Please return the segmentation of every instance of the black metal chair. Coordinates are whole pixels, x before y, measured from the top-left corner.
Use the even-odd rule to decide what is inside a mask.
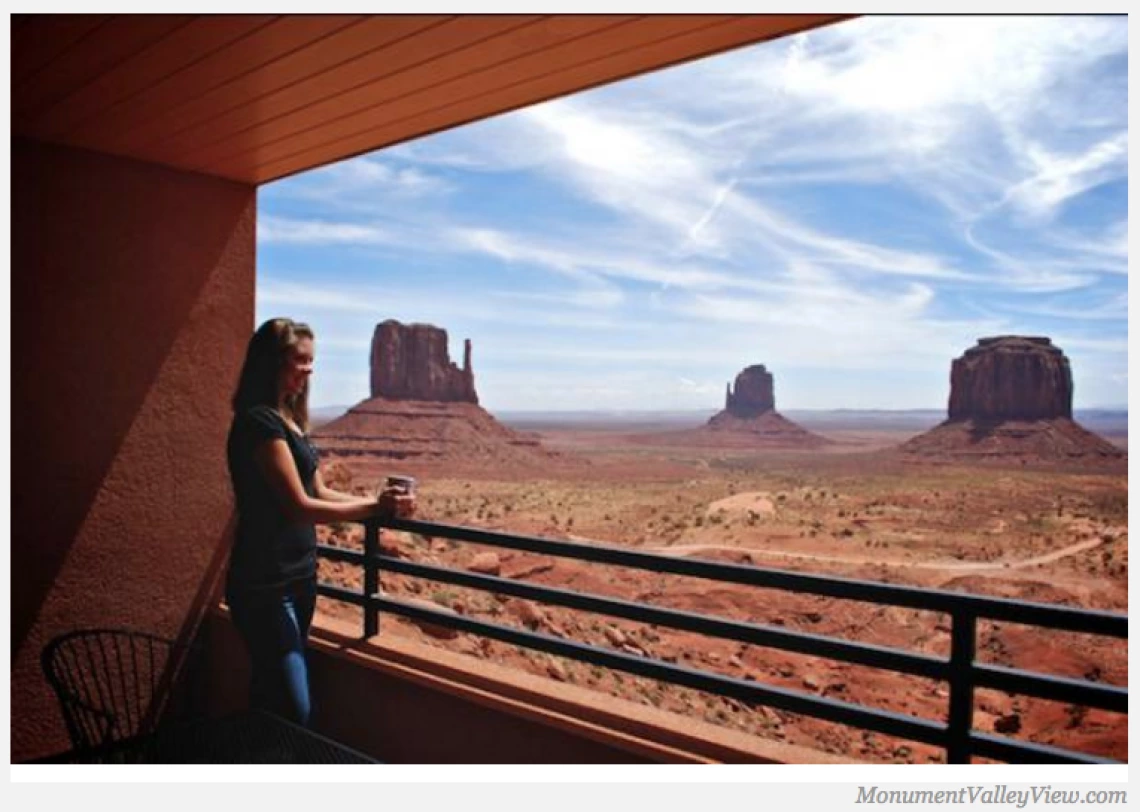
[[[66,726],[74,749],[85,749],[104,745],[153,731],[165,709],[173,669],[179,666],[188,651],[172,641],[149,633],[122,629],[87,629],[66,633],[51,640],[42,651],[41,662],[46,678],[58,697]]]

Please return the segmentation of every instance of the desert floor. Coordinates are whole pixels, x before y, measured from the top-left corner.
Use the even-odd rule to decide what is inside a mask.
[[[899,459],[890,449],[916,432],[908,427],[808,427],[837,441],[823,451],[807,452],[678,447],[645,441],[646,432],[628,424],[527,425],[560,460],[543,470],[508,471],[493,465],[344,458],[343,484],[368,492],[389,472],[418,476],[418,519],[553,538],[618,545],[665,554],[1127,612],[1127,466],[1095,467],[978,465]],[[949,620],[940,614],[712,582],[388,532],[385,548],[412,560],[465,568],[477,557],[505,577],[942,656],[949,652]],[[426,600],[470,616],[542,631],[756,681],[936,720],[945,718],[948,693],[945,683],[589,614],[391,574],[381,584],[392,597]],[[944,754],[935,748],[740,702],[462,634],[444,640],[402,619],[384,619],[385,633],[397,634],[736,729],[865,761],[940,762]],[[975,702],[975,728],[1127,760],[1127,721],[1125,716],[979,689]],[[1127,642],[982,621],[978,638],[979,660],[1126,686]],[[359,525],[321,527],[321,537],[343,547],[360,545]],[[322,562],[323,579],[358,586],[360,576],[346,565]],[[322,599],[320,611],[356,619],[360,609]]]

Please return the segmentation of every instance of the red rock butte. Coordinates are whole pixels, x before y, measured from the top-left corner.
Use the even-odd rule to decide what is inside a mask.
[[[638,442],[672,445],[768,449],[812,449],[829,444],[830,440],[810,432],[779,414],[775,409],[773,375],[762,365],[752,365],[739,372],[733,383],[726,386],[725,407],[700,428],[642,435]]]
[[[530,466],[545,464],[558,456],[542,448],[537,440],[505,427],[478,405],[472,362],[471,340],[466,340],[462,370],[449,359],[447,331],[428,324],[404,324],[390,319],[376,326],[370,352],[371,397],[351,408],[347,413],[313,432],[320,449],[334,456],[356,456],[430,463]]]
[[[434,326],[423,324],[404,325],[394,320],[387,320],[375,327],[370,354],[371,397],[395,400],[414,400],[438,402],[464,402],[478,404],[471,361],[471,343],[468,338],[464,343],[464,364],[461,370],[449,358],[447,331]]]
[[[814,448],[827,444],[829,440],[810,432],[779,414],[775,408],[773,375],[762,364],[748,366],[738,374],[731,386],[726,384],[725,408],[711,418],[701,432],[719,437],[734,436],[749,445],[797,448]]]
[[[1073,382],[1068,358],[1046,337],[1000,336],[979,339],[977,344],[952,362],[948,419],[935,428],[900,445],[900,452],[921,456],[985,459],[1020,458],[1025,461],[1088,460],[1120,460],[1126,452],[1103,438],[1083,428],[1072,419]]]

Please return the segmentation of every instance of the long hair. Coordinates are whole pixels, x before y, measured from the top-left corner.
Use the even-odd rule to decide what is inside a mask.
[[[314,339],[314,334],[308,325],[285,318],[274,318],[265,322],[259,327],[250,340],[242,370],[232,403],[235,412],[243,411],[256,406],[269,406],[275,409],[279,406],[278,382],[280,373],[289,355],[290,350],[303,338]],[[293,421],[306,433],[309,428],[309,414],[308,405],[309,385],[307,379],[304,388],[299,395],[286,397],[284,405]]]

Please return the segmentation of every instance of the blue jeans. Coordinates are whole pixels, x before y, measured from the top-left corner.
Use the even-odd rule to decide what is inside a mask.
[[[316,600],[316,583],[314,578],[289,583],[279,588],[251,591],[235,595],[228,601],[233,621],[245,641],[251,662],[250,704],[253,708],[266,710],[302,725],[308,725],[311,709],[305,649]]]

